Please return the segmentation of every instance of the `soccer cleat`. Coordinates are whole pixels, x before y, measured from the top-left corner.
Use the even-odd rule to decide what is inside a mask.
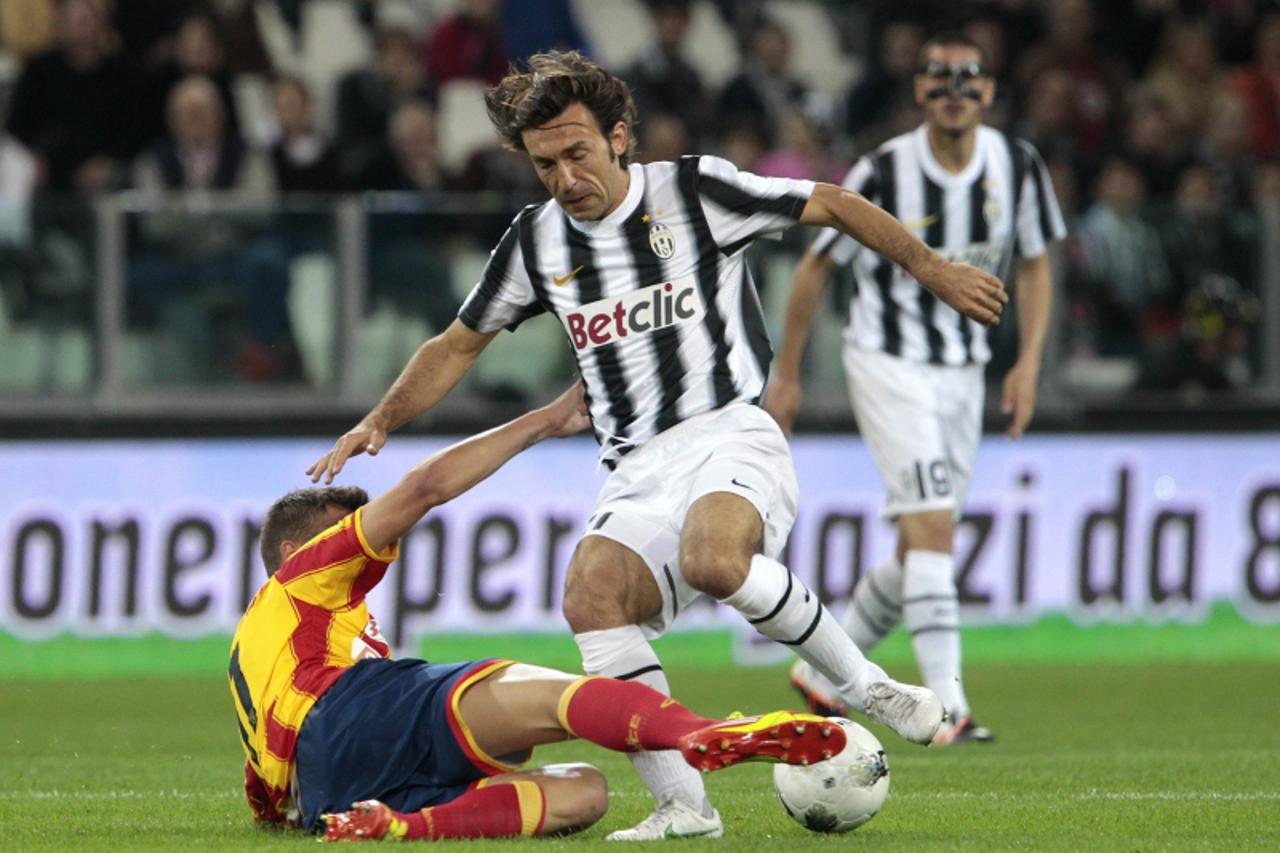
[[[790,669],[790,683],[804,698],[810,711],[815,714],[827,717],[847,717],[847,708],[843,700],[830,689],[830,682],[814,670],[808,662],[798,658]]]
[[[967,743],[993,743],[996,739],[990,730],[976,723],[971,717],[965,716],[953,724],[948,721],[941,727],[932,740],[932,744],[937,746],[956,745]]]
[[[402,836],[404,832],[396,833],[394,824],[398,823],[389,807],[375,799],[355,803],[350,811],[323,815],[324,832],[323,839],[328,842],[347,841],[375,841],[390,837]]]
[[[684,735],[678,740],[678,746],[689,765],[705,772],[721,769],[743,761],[759,760],[796,765],[807,765],[830,758],[845,749],[846,737],[843,729],[823,717],[811,714],[780,711],[758,716],[729,719]]]
[[[943,722],[944,712],[941,701],[933,691],[925,687],[908,685],[891,680],[874,684],[867,688],[865,714],[871,721],[885,725],[907,740],[924,745],[930,744]]]
[[[723,823],[719,813],[713,809],[710,817],[704,816],[699,809],[683,801],[671,798],[660,800],[654,812],[635,826],[611,833],[606,837],[606,841],[647,841],[692,838],[704,838],[717,839],[723,837]]]

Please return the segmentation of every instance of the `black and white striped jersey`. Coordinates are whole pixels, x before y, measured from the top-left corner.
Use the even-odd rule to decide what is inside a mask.
[[[952,175],[932,155],[924,126],[886,142],[873,153],[861,158],[846,176],[844,187],[857,191],[901,221],[907,229],[949,259],[969,263],[1006,279],[1016,256],[1033,259],[1045,251],[1048,242],[1065,237],[1066,228],[1043,161],[1031,145],[983,125],[978,128],[973,157],[964,170]],[[837,231],[824,228],[812,245],[812,251],[841,263],[854,261],[855,289],[845,335],[847,344],[920,362],[944,365],[984,364],[991,357],[985,328],[934,297],[905,271]]]
[[[772,351],[757,293],[744,260],[744,251],[755,238],[786,229],[797,222],[814,188],[813,182],[758,177],[738,170],[726,160],[707,156],[629,167],[630,185],[624,201],[602,220],[582,223],[569,218],[553,200],[523,209],[494,250],[481,279],[460,309],[460,320],[478,333],[510,328],[545,311],[553,312],[563,325],[585,383],[593,427],[607,464],[684,419],[739,401],[757,401],[763,393]]]

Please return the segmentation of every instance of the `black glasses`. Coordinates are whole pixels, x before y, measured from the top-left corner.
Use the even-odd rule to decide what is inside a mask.
[[[980,63],[973,62],[956,65],[950,65],[940,62],[930,62],[919,69],[918,73],[925,76],[957,80],[963,82],[980,79],[987,76],[986,71]]]

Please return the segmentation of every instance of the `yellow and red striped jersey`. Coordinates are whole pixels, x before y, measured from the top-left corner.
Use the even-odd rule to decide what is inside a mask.
[[[246,757],[246,793],[257,818],[280,821],[291,810],[290,787],[297,736],[307,713],[324,692],[359,659],[390,656],[390,650],[365,604],[365,596],[382,578],[389,564],[398,556],[398,543],[378,553],[369,547],[361,526],[362,508],[315,536],[288,558],[256,594],[237,627],[231,647],[229,680]]]

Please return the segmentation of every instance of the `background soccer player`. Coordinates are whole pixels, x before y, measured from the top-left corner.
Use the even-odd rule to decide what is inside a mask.
[[[393,489],[373,500],[355,486],[292,491],[269,509],[261,537],[262,556],[270,577],[247,608],[232,641],[229,681],[246,758],[246,794],[257,819],[324,829],[329,840],[497,837],[565,832],[595,823],[608,809],[605,779],[589,765],[563,765],[516,773],[534,746],[577,736],[620,751],[680,748],[692,766],[712,771],[752,757],[803,763],[831,756],[844,748],[844,732],[818,717],[784,712],[720,722],[700,717],[645,685],[590,676],[583,678],[507,660],[486,660],[440,665],[412,659],[393,661],[364,600],[397,555],[398,541],[427,511],[479,483],[520,451],[546,437],[573,434],[586,426],[580,387],[575,387],[549,406],[434,455],[414,468]]]
[[[553,201],[525,208],[494,250],[482,278],[447,331],[423,344],[379,404],[308,471],[329,483],[352,454],[379,451],[389,431],[433,407],[459,381],[495,334],[547,310],[558,315],[576,355],[603,464],[612,471],[567,572],[563,610],[582,653],[585,672],[639,680],[666,693],[667,679],[649,643],[699,594],[708,594],[740,611],[762,634],[790,646],[836,683],[847,704],[915,742],[928,743],[942,721],[942,707],[932,691],[896,683],[863,656],[819,601],[777,558],[792,527],[799,495],[786,437],[759,406],[772,353],[758,299],[743,259],[753,239],[802,223],[835,227],[900,264],[947,303],[984,324],[997,321],[1006,298],[999,279],[974,267],[945,261],[861,195],[832,185],[753,176],[716,157],[685,157],[678,163],[630,164],[636,111],[625,83],[579,53],[553,53],[532,57],[528,73],[512,73],[486,95],[490,117],[508,147],[526,152]],[[632,840],[722,834],[720,817],[707,801],[701,780],[673,753],[646,753],[634,762],[659,804],[651,818],[611,838]]]
[[[934,743],[993,740],[990,731],[974,723],[962,683],[958,608],[953,555],[954,522],[963,505],[981,431],[984,394],[983,365],[991,358],[984,329],[937,299],[912,272],[885,255],[861,247],[837,231],[827,229],[815,241],[797,267],[776,374],[766,406],[788,432],[801,402],[799,370],[810,323],[828,277],[838,264],[853,261],[857,284],[845,337],[844,361],[856,420],[889,492],[885,513],[896,522],[899,535],[896,553],[858,582],[845,622],[855,643],[867,652],[904,618],[925,681],[944,701],[949,719]],[[922,47],[915,82],[915,97],[926,113],[923,126],[889,141],[854,165],[843,185],[872,199],[944,254],[1003,276],[1017,257],[1019,357],[1004,381],[1001,408],[1012,417],[1006,434],[1017,439],[1031,420],[1051,301],[1051,279],[1045,244],[1065,236],[1065,227],[1043,163],[1032,146],[981,124],[983,109],[991,105],[996,85],[985,69],[982,49],[964,34],[937,35]],[[802,660],[792,670],[793,682],[817,705],[839,713],[839,691]]]

